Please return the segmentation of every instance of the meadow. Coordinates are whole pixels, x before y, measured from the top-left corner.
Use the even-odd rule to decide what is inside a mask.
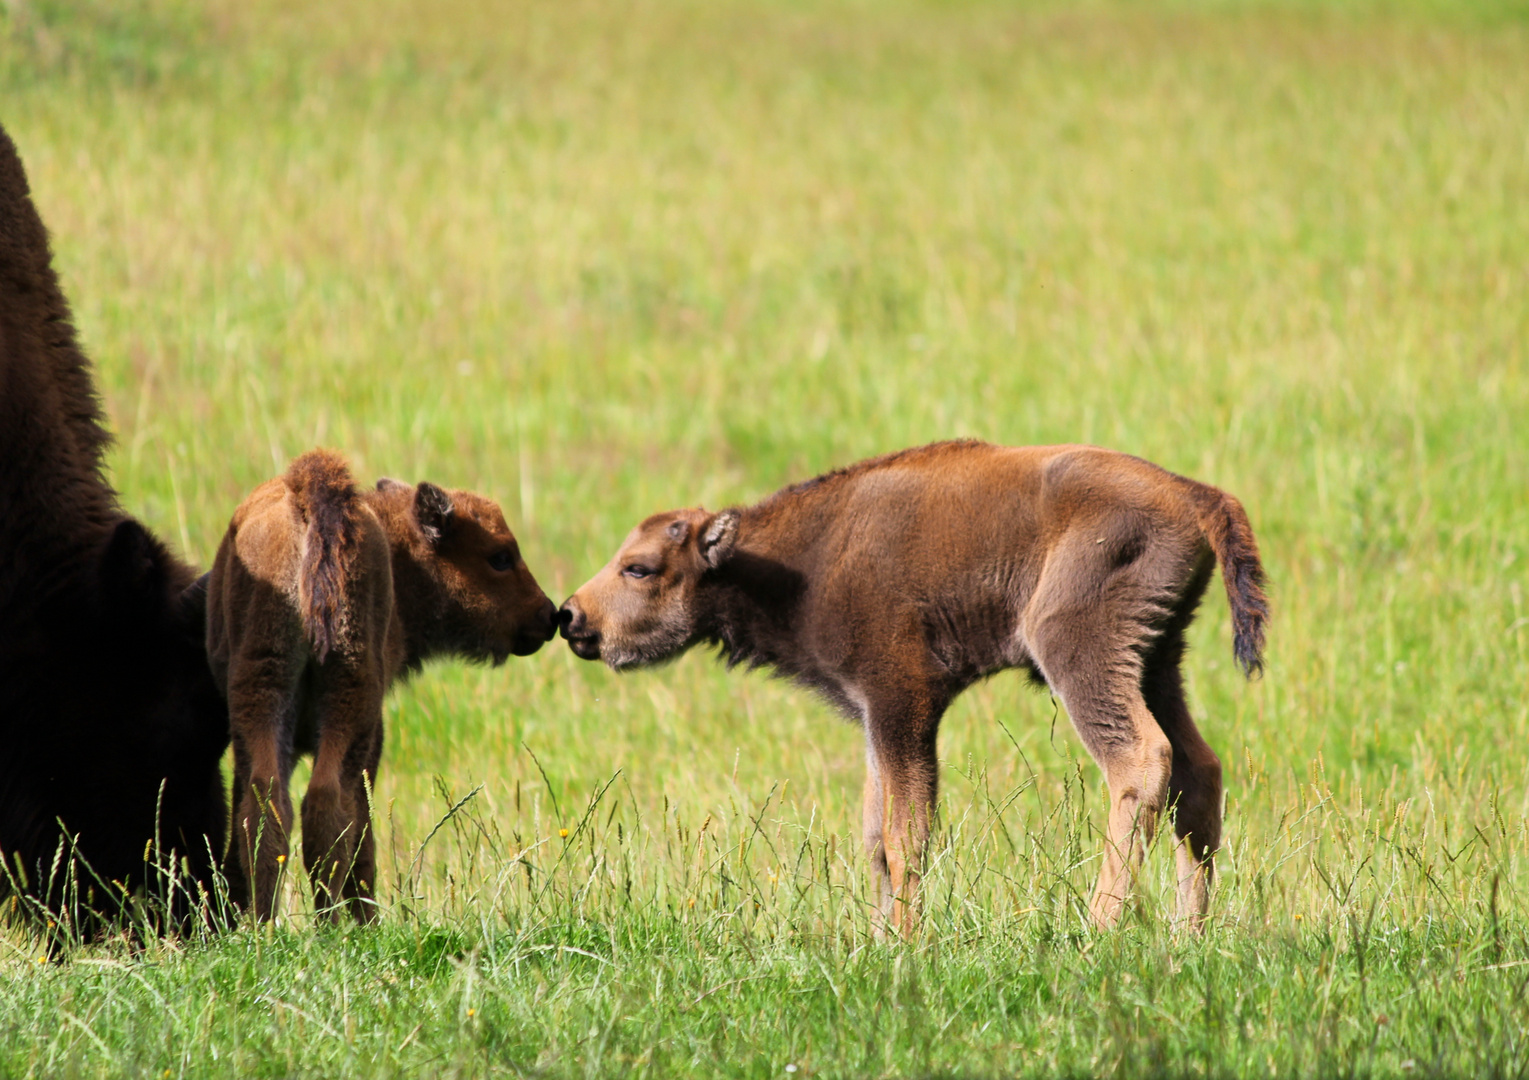
[[[1196,718],[1227,766],[1227,832],[1208,932],[1196,940],[1171,935],[1171,851],[1152,851],[1136,909],[1116,932],[1093,932],[1083,916],[1105,819],[1102,783],[1052,697],[1008,673],[961,697],[942,725],[942,803],[920,937],[875,941],[858,822],[863,736],[803,690],[693,654],[665,669],[618,677],[555,644],[497,669],[434,664],[391,697],[378,800],[382,919],[368,930],[318,927],[298,872],[276,925],[161,942],[47,940],[33,923],[0,922],[0,1077],[199,1076],[1524,1076],[1529,1063],[1529,10],[1520,1],[1168,0],[1162,3],[801,0],[371,0],[10,0],[0,11],[0,118],[20,148],[118,440],[110,465],[125,506],[205,566],[242,495],[314,444],[342,449],[360,474],[473,488],[499,498],[544,589],[560,600],[604,563],[633,523],[658,508],[739,504],[858,457],[944,437],[1111,445],[1234,492],[1256,526],[1276,605],[1265,678],[1245,684],[1232,662],[1225,597],[1209,593],[1186,666]]]

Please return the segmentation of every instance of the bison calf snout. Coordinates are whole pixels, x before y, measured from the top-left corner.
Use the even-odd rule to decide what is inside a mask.
[[[541,626],[540,630],[544,641],[549,641],[556,637],[561,620],[561,612],[548,598],[544,604],[540,619]]]
[[[569,642],[570,649],[582,659],[591,660],[600,658],[600,635],[598,630],[592,630],[584,612],[571,596],[558,612],[558,618],[563,638]]]
[[[551,640],[556,636],[559,620],[559,612],[550,599],[545,599],[542,606],[530,624],[519,634],[513,651],[518,656],[528,656],[538,651],[543,644]]]

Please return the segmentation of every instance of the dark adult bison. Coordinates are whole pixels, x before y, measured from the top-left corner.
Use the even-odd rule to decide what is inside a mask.
[[[150,864],[177,868],[179,883],[208,885],[223,842],[227,809],[218,765],[227,741],[227,714],[204,655],[202,597],[193,572],[119,507],[116,494],[103,477],[103,453],[109,441],[88,363],[77,344],[68,306],[51,265],[47,233],[31,201],[22,165],[10,138],[0,130],[0,853],[5,865],[0,891],[19,887],[53,908],[112,913],[137,890],[163,891],[169,884]],[[174,890],[173,907],[185,914],[195,898],[195,888]]]
[[[619,670],[657,663],[702,642],[717,645],[730,664],[767,665],[816,689],[847,715],[862,722],[868,739],[863,834],[882,883],[881,919],[906,932],[916,924],[915,898],[937,782],[936,734],[941,716],[958,693],[988,674],[1010,667],[1026,668],[1056,691],[1108,782],[1111,804],[1104,857],[1089,913],[1101,927],[1116,922],[1160,813],[1175,810],[1179,915],[1197,928],[1204,917],[1221,830],[1222,768],[1187,711],[1179,668],[1186,630],[1219,558],[1232,610],[1235,656],[1249,675],[1259,668],[1268,610],[1256,542],[1244,510],[1231,495],[1124,454],[1083,446],[1009,448],[952,441],[879,457],[785,489],[749,508],[671,511],[650,517],[631,532],[614,558],[561,608],[562,631],[576,654]]]

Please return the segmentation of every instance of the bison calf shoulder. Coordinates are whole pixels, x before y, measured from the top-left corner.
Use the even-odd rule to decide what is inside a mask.
[[[1013,448],[958,441],[902,451],[789,487],[755,505],[715,513],[692,509],[653,515],[632,530],[612,560],[562,605],[562,630],[575,654],[623,669],[658,663],[700,642],[717,645],[730,664],[763,665],[810,685],[866,728],[867,766],[863,813],[865,841],[882,883],[881,920],[908,930],[936,793],[938,723],[954,697],[978,679],[1008,667],[1026,668],[1054,689],[1109,783],[1111,805],[1104,857],[1089,911],[1100,926],[1116,922],[1160,813],[1174,807],[1181,917],[1196,927],[1206,914],[1213,855],[1220,843],[1222,787],[1219,760],[1199,734],[1185,703],[1179,667],[1187,628],[1219,558],[1231,604],[1236,658],[1249,673],[1260,668],[1267,608],[1256,542],[1242,506],[1228,494],[1127,455],[1084,446]]]
[[[534,652],[555,633],[555,610],[527,567],[496,503],[473,493],[383,480],[372,490],[358,490],[343,459],[325,450],[296,458],[284,476],[261,485],[238,507],[217,555],[208,586],[207,649],[215,678],[227,698],[234,751],[234,825],[229,878],[235,900],[262,920],[270,916],[294,818],[288,788],[295,755],[313,754],[313,771],[301,808],[304,858],[319,910],[335,918],[343,900],[359,922],[372,918],[375,871],[369,802],[383,743],[383,698],[392,681],[439,653],[492,662]]]

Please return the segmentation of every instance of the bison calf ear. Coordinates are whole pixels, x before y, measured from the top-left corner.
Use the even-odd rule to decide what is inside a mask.
[[[382,492],[394,491],[400,489],[405,489],[410,486],[391,478],[383,477],[378,480],[375,486],[377,491]]]
[[[736,510],[725,510],[713,516],[702,531],[699,543],[700,552],[703,559],[709,567],[716,568],[723,564],[732,554],[735,546],[740,517]]]
[[[414,517],[425,538],[433,545],[439,543],[449,532],[454,515],[454,506],[449,495],[442,489],[428,482],[421,482],[416,489],[414,503]]]

